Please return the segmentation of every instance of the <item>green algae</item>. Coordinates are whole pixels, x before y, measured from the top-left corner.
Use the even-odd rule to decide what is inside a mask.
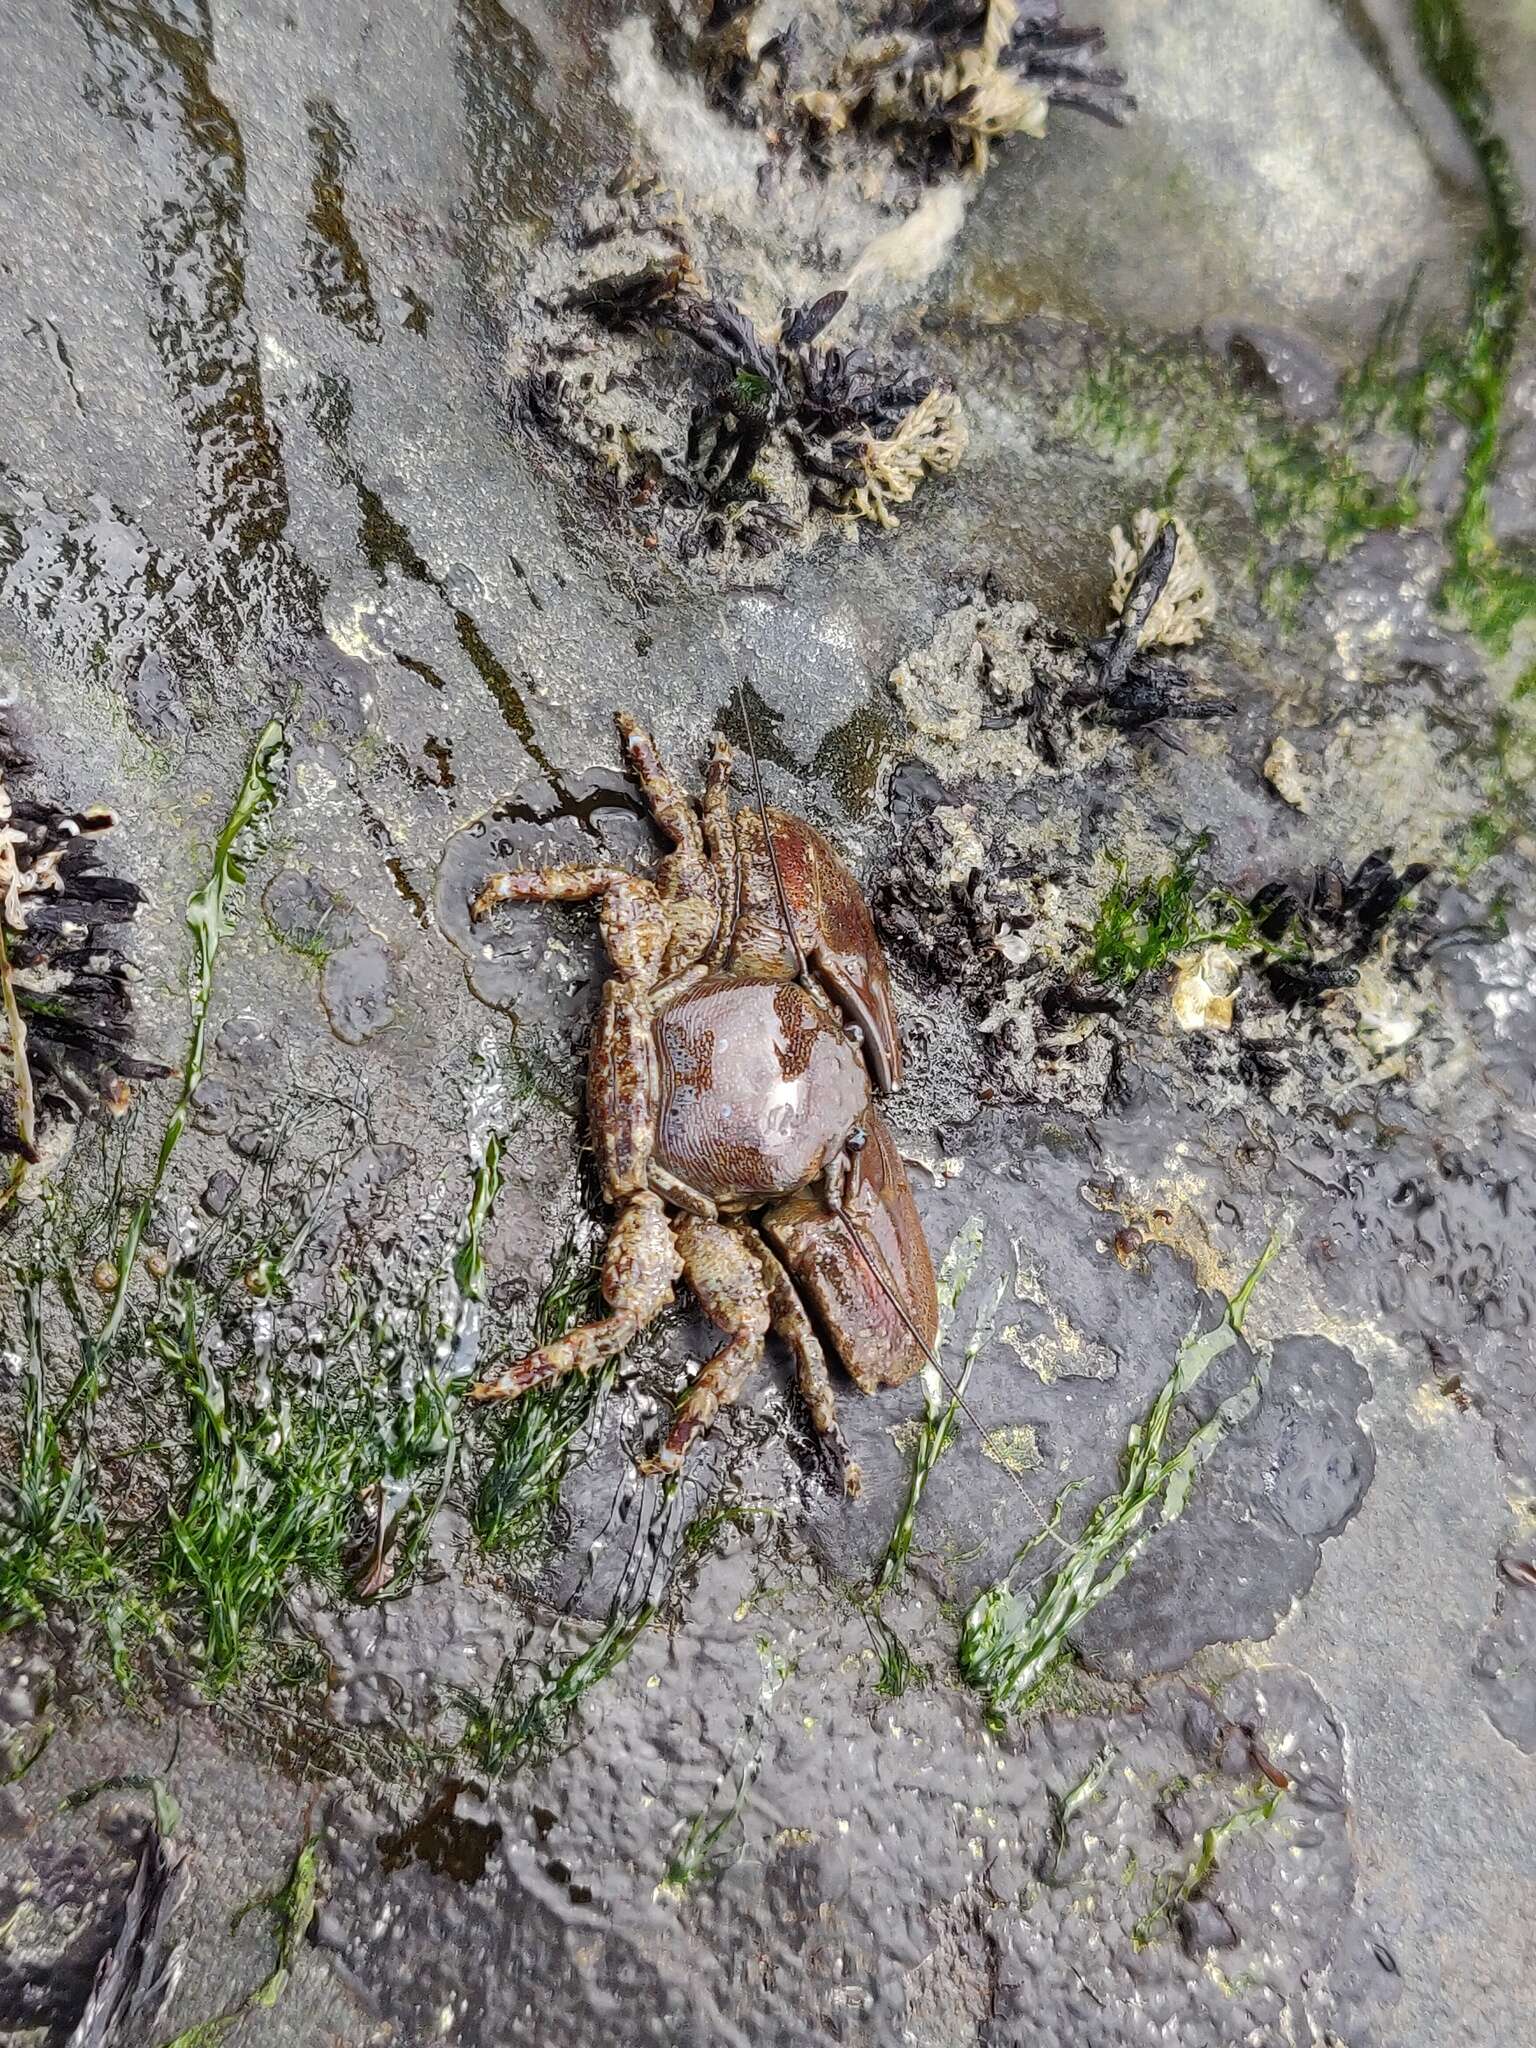
[[[455,1696],[464,1718],[460,1744],[489,1778],[500,1778],[524,1763],[555,1754],[566,1742],[574,1712],[587,1694],[620,1667],[658,1612],[654,1600],[632,1608],[617,1599],[596,1638],[569,1659],[549,1658],[529,1685],[515,1660],[506,1660],[488,1696],[460,1688]]]
[[[221,1694],[267,1646],[270,1621],[294,1587],[309,1581],[344,1586],[366,1496],[375,1505],[373,1546],[356,1591],[381,1593],[392,1579],[406,1582],[454,1477],[459,1408],[474,1367],[486,1290],[485,1238],[501,1182],[502,1135],[487,1120],[503,1097],[500,1069],[485,1050],[471,1068],[469,1190],[450,1243],[364,1274],[334,1263],[317,1274],[305,1270],[322,1220],[335,1203],[340,1157],[279,1196],[269,1163],[253,1213],[238,1207],[188,1255],[152,1255],[147,1288],[138,1255],[157,1203],[172,1189],[174,1160],[204,1063],[217,962],[277,795],[281,727],[263,730],[186,918],[194,946],[189,998],[193,1027],[177,1096],[154,1150],[146,1186],[129,1193],[124,1140],[99,1203],[71,1215],[56,1195],[45,1205],[38,1243],[0,1334],[21,1364],[13,1472],[0,1493],[0,1631],[65,1607],[100,1629],[120,1684],[130,1684],[134,1655],[155,1643],[188,1648],[205,1691]],[[129,1458],[103,1450],[95,1411],[109,1379],[117,1405],[143,1414],[148,1437]],[[88,1310],[76,1281],[92,1239],[106,1245],[104,1310]],[[51,1393],[73,1365],[67,1392]]]
[[[1213,1330],[1192,1329],[1181,1343],[1173,1369],[1144,1420],[1131,1427],[1124,1450],[1120,1489],[1097,1502],[1077,1536],[1064,1544],[1058,1535],[1065,1495],[1059,1497],[1049,1522],[1021,1547],[1007,1576],[978,1595],[964,1618],[958,1653],[960,1672],[999,1716],[1035,1705],[1041,1687],[1067,1653],[1071,1632],[1125,1580],[1154,1532],[1182,1515],[1198,1472],[1232,1427],[1251,1412],[1263,1382],[1264,1363],[1171,1453],[1166,1447],[1176,1405],[1199,1383],[1214,1360],[1238,1341],[1251,1295],[1278,1247],[1272,1238]],[[1014,1591],[1013,1578],[1044,1541],[1060,1545],[1062,1562],[1023,1592]]]
[[[874,1689],[878,1697],[892,1700],[902,1697],[913,1685],[925,1682],[929,1676],[928,1667],[915,1658],[902,1640],[878,1612],[866,1609],[863,1616],[877,1657],[877,1670]]]
[[[918,1423],[906,1496],[873,1584],[876,1601],[902,1579],[912,1545],[922,1499],[930,1475],[951,1440],[975,1361],[988,1338],[1002,1292],[979,1317],[947,1399],[945,1383],[932,1365],[925,1366],[921,1376],[925,1410]],[[942,1261],[938,1277],[939,1321],[936,1350],[941,1353],[963,1294],[974,1275],[983,1247],[982,1218],[973,1215],[958,1233]]]
[[[161,2048],[215,2048],[254,2011],[274,2008],[286,1989],[317,1909],[319,1885],[319,1838],[309,1835],[300,1845],[283,1884],[276,1891],[251,1902],[234,1916],[234,1928],[251,1910],[262,1909],[271,1914],[276,1936],[276,1954],[272,1967],[261,1982],[235,2004],[214,2017],[179,2032]]]
[[[1216,1869],[1219,1858],[1228,1843],[1271,1822],[1286,1793],[1278,1787],[1253,1804],[1237,1810],[1202,1831],[1198,1853],[1182,1876],[1162,1880],[1155,1903],[1137,1920],[1132,1933],[1133,1946],[1139,1951],[1149,1945],[1165,1922],[1197,1894]]]
[[[1419,510],[1409,483],[1382,481],[1366,467],[1359,444],[1366,438],[1354,412],[1314,429],[1295,426],[1272,404],[1240,390],[1230,370],[1196,349],[1170,346],[1150,352],[1128,347],[1111,350],[1088,372],[1061,412],[1059,430],[1109,458],[1134,458],[1158,477],[1155,500],[1177,510],[1187,502],[1189,480],[1224,483],[1245,500],[1264,540],[1322,558],[1338,554],[1367,533],[1410,525]]]
[[[258,736],[232,807],[215,842],[209,875],[188,900],[185,921],[194,941],[189,1002],[193,1027],[182,1066],[181,1085],[166,1123],[144,1192],[129,1212],[112,1259],[116,1279],[103,1323],[83,1344],[80,1371],[65,1403],[65,1414],[79,1401],[92,1405],[100,1388],[103,1367],[121,1328],[138,1251],[171,1162],[189,1118],[193,1096],[202,1078],[206,1059],[208,1019],[218,952],[228,933],[260,835],[279,803],[276,773],[287,744],[281,724],[271,720]]]
[[[1491,525],[1490,492],[1498,463],[1512,368],[1533,270],[1522,226],[1524,202],[1507,146],[1495,129],[1478,46],[1458,0],[1415,0],[1413,18],[1423,62],[1449,105],[1477,161],[1488,215],[1475,258],[1469,318],[1460,336],[1436,350],[1424,373],[1431,391],[1467,430],[1462,499],[1447,532],[1454,561],[1441,596],[1493,654],[1507,653],[1517,628],[1536,617],[1536,564],[1514,560],[1499,546]]]
[[[1116,1756],[1113,1746],[1106,1742],[1096,1753],[1083,1775],[1065,1793],[1057,1794],[1048,1790],[1052,1816],[1052,1829],[1050,1843],[1040,1867],[1040,1880],[1048,1886],[1063,1882],[1062,1869],[1070,1850],[1072,1823],[1098,1796]]]
[[[1094,978],[1106,987],[1127,992],[1145,976],[1165,966],[1176,956],[1199,946],[1220,944],[1236,952],[1259,951],[1272,954],[1281,950],[1259,932],[1249,908],[1228,893],[1205,884],[1200,867],[1211,840],[1203,833],[1176,850],[1173,864],[1166,872],[1131,883],[1124,863],[1117,863],[1116,877],[1098,906],[1090,935],[1087,964]]]

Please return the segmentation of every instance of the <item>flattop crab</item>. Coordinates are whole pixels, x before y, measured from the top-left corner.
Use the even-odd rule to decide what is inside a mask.
[[[653,883],[614,866],[544,868],[491,875],[470,908],[476,921],[504,902],[599,900],[601,930],[613,972],[604,989],[588,1066],[588,1117],[606,1200],[618,1211],[605,1252],[601,1288],[610,1313],[506,1365],[471,1389],[477,1399],[511,1398],[569,1371],[586,1372],[618,1353],[668,1304],[681,1277],[727,1339],[689,1387],[651,1470],[676,1471],[691,1439],[737,1398],[760,1361],[770,1326],[787,1342],[813,1423],[852,1495],[859,1481],[838,1425],[823,1338],[864,1393],[903,1383],[920,1367],[936,1339],[937,1301],[932,1261],[903,1165],[873,1096],[900,1083],[901,1049],[884,958],[860,887],[831,845],[806,822],[771,807],[732,809],[729,744],[717,734],[697,804],[664,765],[652,739],[627,713],[616,718],[626,755],[657,825],[671,844]]]

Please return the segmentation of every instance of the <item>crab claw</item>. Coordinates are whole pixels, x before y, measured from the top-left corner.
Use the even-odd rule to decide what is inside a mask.
[[[932,1260],[903,1163],[884,1120],[871,1108],[863,1120],[864,1144],[848,1154],[842,1192],[835,1206],[821,1185],[773,1207],[762,1219],[762,1229],[809,1300],[852,1379],[865,1394],[903,1383],[924,1365],[937,1336],[938,1304]]]
[[[778,881],[757,814],[746,808],[737,813],[736,828],[741,870],[741,906],[729,965],[737,972],[795,973],[795,944],[818,982],[860,1035],[864,1056],[877,1089],[886,1093],[901,1083],[902,1053],[885,957],[860,886],[837,852],[821,834],[804,821],[771,808],[767,812]],[[793,942],[786,937],[778,892],[780,880],[793,924]]]

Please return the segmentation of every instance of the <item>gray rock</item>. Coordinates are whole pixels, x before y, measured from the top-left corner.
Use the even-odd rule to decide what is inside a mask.
[[[223,1168],[209,1178],[202,1192],[201,1205],[207,1215],[217,1219],[225,1214],[238,1191],[239,1184],[236,1176]]]
[[[1232,361],[1243,384],[1275,398],[1287,417],[1301,424],[1329,418],[1338,409],[1339,373],[1321,352],[1299,337],[1281,330],[1257,325],[1215,323],[1205,328],[1203,338]]]
[[[1253,1415],[1234,1430],[1205,1474],[1183,1516],[1157,1533],[1134,1568],[1135,1597],[1100,1607],[1077,1634],[1078,1645],[1093,1662],[1120,1675],[1175,1669],[1201,1648],[1217,1642],[1266,1638],[1294,1600],[1306,1592],[1318,1567],[1323,1542],[1339,1533],[1362,1505],[1374,1470],[1373,1446],[1356,1419],[1370,1380],[1346,1351],[1320,1338],[1289,1337],[1276,1342],[1262,1400]],[[1191,1413],[1201,1421],[1247,1376],[1253,1361],[1230,1352],[1191,1398]]]
[[[1123,130],[1108,133],[1057,109],[1046,149],[1018,142],[1007,152],[974,211],[956,267],[951,303],[982,320],[1015,320],[1044,306],[1101,323],[1183,332],[1227,321],[1298,331],[1311,344],[1359,353],[1371,342],[1384,315],[1420,279],[1415,319],[1460,314],[1479,216],[1471,193],[1448,206],[1437,163],[1373,49],[1355,40],[1341,11],[1324,0],[1304,0],[1262,13],[1216,0],[1149,8],[1133,0],[1110,0],[1093,10],[1108,32],[1109,55],[1130,75],[1139,110]]]
[[[1499,1589],[1495,1616],[1478,1643],[1471,1671],[1485,1711],[1502,1736],[1526,1753],[1536,1755],[1536,1589],[1507,1581]]]
[[[328,957],[321,972],[320,995],[334,1035],[345,1044],[356,1046],[392,1023],[398,1002],[398,978],[393,958],[384,940],[371,932]]]
[[[367,928],[341,897],[309,875],[292,868],[284,868],[268,884],[261,898],[266,915],[280,938],[300,950],[318,956],[329,955],[360,936]]]

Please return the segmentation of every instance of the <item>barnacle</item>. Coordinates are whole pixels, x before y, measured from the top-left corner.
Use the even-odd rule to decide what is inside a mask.
[[[1204,1030],[1229,1031],[1233,1024],[1234,994],[1240,971],[1240,961],[1225,943],[1217,943],[1180,957],[1174,962],[1177,972],[1171,998],[1172,1015],[1179,1028],[1186,1033]]]
[[[103,871],[97,856],[97,843],[118,821],[103,805],[69,814],[19,793],[0,764],[0,1154],[12,1162],[0,1193],[0,1208],[15,1194],[27,1167],[36,1164],[94,1100],[115,1111],[127,1105],[129,1079],[159,1077],[168,1069],[130,1056],[128,964],[112,941],[113,928],[134,916],[140,898],[136,885]]]
[[[1136,578],[1166,523],[1171,523],[1178,542],[1167,578],[1139,631],[1137,643],[1140,648],[1189,646],[1199,640],[1207,623],[1214,617],[1215,601],[1205,566],[1183,522],[1175,516],[1170,522],[1147,507],[1134,514],[1131,541],[1118,524],[1112,529],[1110,561],[1114,577],[1109,602],[1117,617],[1123,614]]]
[[[1300,757],[1293,743],[1283,735],[1276,735],[1261,767],[1266,780],[1281,799],[1299,812],[1306,813],[1312,808],[1312,802],[1304,776]]]
[[[968,432],[958,399],[952,391],[935,386],[910,410],[888,438],[869,437],[858,452],[863,477],[849,489],[845,502],[848,510],[889,530],[899,524],[891,506],[909,504],[927,473],[951,473],[963,458],[968,442]]]
[[[832,289],[801,306],[785,306],[771,327],[712,289],[705,274],[652,218],[643,193],[620,206],[617,231],[600,245],[609,257],[622,251],[623,267],[595,274],[576,251],[563,265],[562,290],[540,300],[556,321],[544,353],[556,364],[523,389],[530,413],[583,434],[620,477],[662,508],[682,511],[691,523],[677,542],[685,556],[711,546],[757,555],[806,534],[816,507],[890,528],[927,475],[953,470],[965,450],[966,430],[957,397],[922,370],[859,345],[826,344],[820,337],[848,301],[846,289]],[[638,441],[630,426],[642,418],[649,424]]]
[[[823,70],[808,70],[816,58],[807,47],[788,96],[791,107],[828,138],[862,133],[885,136],[898,154],[936,169],[948,160],[980,176],[989,167],[992,143],[1016,133],[1043,138],[1052,103],[1074,104],[1116,122],[1133,106],[1119,73],[1093,61],[1104,39],[1099,31],[1062,28],[1053,0],[931,0],[892,13],[880,9],[878,23],[835,52],[822,47]],[[771,38],[759,54],[771,53],[776,68],[784,62],[782,45]],[[835,30],[821,38],[835,45]]]

